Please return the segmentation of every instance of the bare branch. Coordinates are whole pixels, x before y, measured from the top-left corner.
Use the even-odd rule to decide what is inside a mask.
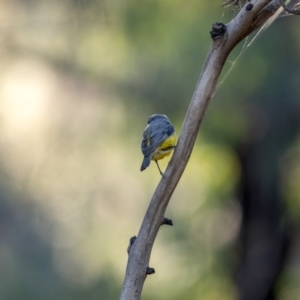
[[[122,290],[120,300],[139,300],[140,298],[144,282],[147,275],[145,270],[148,270],[149,262],[153,244],[159,229],[164,220],[165,211],[171,197],[184,171],[189,159],[198,134],[199,128],[215,89],[217,81],[227,58],[232,49],[243,39],[266,22],[279,8],[280,4],[278,0],[252,0],[252,4],[251,9],[245,5],[234,19],[230,23],[226,25],[219,23],[215,24],[211,33],[213,41],[189,107],[184,120],[176,149],[165,173],[156,189],[148,208],[137,238],[130,248],[126,273]]]

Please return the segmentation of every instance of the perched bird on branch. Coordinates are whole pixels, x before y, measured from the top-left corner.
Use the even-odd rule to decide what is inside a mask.
[[[159,166],[157,161],[166,157],[170,155],[176,146],[177,139],[174,127],[166,116],[161,114],[156,114],[149,117],[147,126],[144,131],[141,144],[141,148],[144,158],[141,167],[141,171],[147,168],[150,164],[153,159],[157,165],[159,171],[162,176],[163,174]]]

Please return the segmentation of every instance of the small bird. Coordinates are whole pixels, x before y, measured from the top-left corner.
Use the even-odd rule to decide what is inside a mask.
[[[151,160],[154,160],[157,165],[159,171],[162,176],[164,176],[159,166],[157,161],[166,157],[170,155],[176,146],[177,139],[174,127],[166,116],[161,114],[154,114],[148,118],[148,125],[144,130],[141,144],[141,148],[144,158],[141,167],[141,171],[145,170],[150,164]]]

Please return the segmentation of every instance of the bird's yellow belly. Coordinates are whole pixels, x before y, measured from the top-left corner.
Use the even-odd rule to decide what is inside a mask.
[[[152,156],[152,160],[160,160],[170,155],[175,147],[177,140],[175,133],[174,135],[172,135],[168,138],[154,151],[154,155]]]

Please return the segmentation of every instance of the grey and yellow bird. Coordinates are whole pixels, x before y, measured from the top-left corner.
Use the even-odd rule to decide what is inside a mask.
[[[153,159],[157,165],[159,171],[162,176],[163,174],[159,166],[157,161],[166,157],[170,155],[176,146],[177,139],[175,130],[173,126],[167,117],[167,116],[160,114],[154,114],[148,118],[148,124],[144,131],[141,144],[141,148],[144,158],[141,167],[141,171],[145,170],[150,164]]]

